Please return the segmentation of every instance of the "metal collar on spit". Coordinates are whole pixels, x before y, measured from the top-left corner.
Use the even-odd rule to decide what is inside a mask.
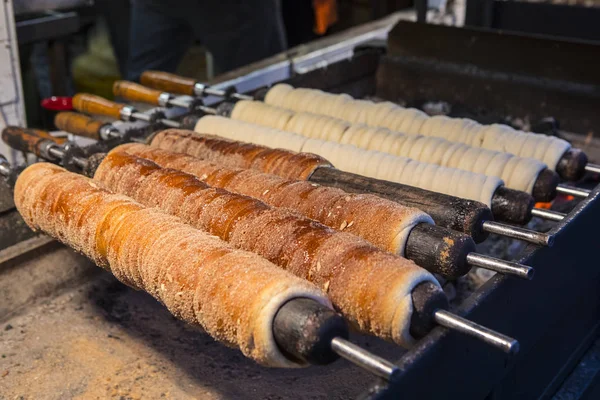
[[[225,98],[233,98],[237,100],[253,100],[253,97],[245,94],[237,93],[233,87],[228,90],[216,89],[204,84],[198,82],[194,86],[194,95],[201,97],[208,95]]]
[[[6,177],[8,177],[9,176],[11,172],[11,168],[10,164],[6,158],[1,154],[0,155],[0,174]]]

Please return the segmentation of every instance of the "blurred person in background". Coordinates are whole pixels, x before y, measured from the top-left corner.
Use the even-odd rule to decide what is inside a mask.
[[[215,65],[215,70],[222,73],[268,57],[286,49],[286,39],[281,14],[279,0],[247,0],[243,1],[225,0],[132,0],[129,56],[126,75],[127,79],[137,81],[143,72],[151,69],[171,72],[175,72],[180,62],[194,41],[200,41],[212,55]]]

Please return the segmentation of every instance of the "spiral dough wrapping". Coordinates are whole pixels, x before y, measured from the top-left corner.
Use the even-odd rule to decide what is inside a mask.
[[[51,164],[39,163],[26,168],[18,178],[15,188],[15,204],[28,225],[33,229],[42,231],[90,257],[98,265],[112,272],[117,279],[134,288],[146,291],[166,306],[172,314],[191,324],[199,325],[214,338],[239,349],[248,357],[265,366],[278,367],[297,367],[301,365],[286,358],[280,351],[273,337],[272,323],[276,313],[283,304],[294,298],[307,297],[329,306],[331,302],[315,286],[286,272],[255,254],[236,249],[224,242],[184,223],[178,218],[141,205],[128,197],[111,193],[100,184]]]

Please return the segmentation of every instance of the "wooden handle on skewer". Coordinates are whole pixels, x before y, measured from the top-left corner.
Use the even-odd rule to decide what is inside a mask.
[[[165,72],[155,71],[145,71],[141,76],[140,82],[144,85],[161,91],[180,94],[190,95],[194,95],[194,86],[197,81],[191,78],[188,78]]]
[[[32,131],[37,135],[42,138],[48,139],[53,141],[58,144],[61,145],[67,142],[67,138],[63,137],[57,137],[50,135],[47,131],[43,130],[33,129],[29,129]]]
[[[149,88],[133,82],[120,80],[115,82],[113,86],[113,95],[132,101],[146,103],[159,106],[159,98],[163,91]]]
[[[106,123],[102,121],[95,120],[83,114],[72,112],[60,112],[55,117],[54,124],[59,129],[76,135],[96,140],[100,140],[100,130]]]
[[[125,104],[120,104],[106,99],[99,96],[83,93],[74,95],[72,102],[74,108],[79,111],[90,114],[102,115],[117,119],[121,118],[120,112],[125,106]]]
[[[47,140],[53,140],[56,144],[60,144],[56,139],[44,131],[13,126],[8,126],[2,132],[2,140],[10,147],[18,151],[35,154],[37,156],[41,156],[40,147],[41,143]]]

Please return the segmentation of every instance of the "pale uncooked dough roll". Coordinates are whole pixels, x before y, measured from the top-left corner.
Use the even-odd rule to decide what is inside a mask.
[[[472,127],[472,121],[465,119],[453,119],[443,116],[429,118],[423,126],[423,133],[428,136],[415,135],[411,136],[382,128],[369,127],[362,124],[349,124],[339,119],[310,113],[298,112],[290,118],[282,118],[289,122],[284,126],[284,130],[315,139],[327,140],[356,146],[364,149],[381,151],[427,163],[431,163],[497,177],[503,180],[509,188],[526,192],[531,194],[539,173],[546,167],[543,163],[531,160],[519,159],[519,176],[506,168],[506,164],[512,156],[480,148],[473,148],[463,144],[454,146],[452,142],[436,136],[435,132],[445,131],[449,140],[460,141],[466,138],[464,128]],[[247,140],[254,143],[274,147],[282,146],[288,150],[310,152],[320,154],[314,143],[301,145],[302,140],[285,133],[259,129],[255,126],[248,126],[244,135],[233,135],[230,130],[224,137],[236,140]],[[281,126],[278,115],[283,114],[289,116],[291,112],[283,113],[283,109],[265,104],[251,108],[251,102],[246,102],[242,110],[235,115],[237,119],[251,123],[255,121],[262,125],[274,128]],[[389,124],[400,130],[408,129],[414,119],[420,113],[410,109],[402,109],[401,113],[410,115],[399,122]],[[522,142],[520,146],[528,153],[535,154],[535,144],[531,135],[525,137],[521,136]],[[349,107],[349,112],[355,115],[361,114],[359,109],[370,110],[371,103],[363,101]],[[297,92],[298,96],[317,96],[321,94],[306,91]],[[366,120],[366,111],[356,118],[345,117],[346,120]],[[364,162],[355,169],[356,173],[363,174],[366,168]],[[385,105],[383,109],[390,112],[395,108]],[[282,137],[281,141],[272,139],[277,135]],[[331,152],[327,152],[331,157],[339,158]],[[542,146],[541,155],[547,146]],[[330,159],[335,165],[340,163]],[[250,113],[241,112],[252,109]],[[252,136],[251,132],[258,132]]]
[[[272,104],[279,105],[284,103],[284,100],[287,95],[295,89],[289,84],[278,84],[270,88],[265,97],[264,101],[268,104]]]
[[[394,135],[403,145],[400,149],[395,151],[387,150],[381,145],[382,150],[399,156],[408,157],[423,162],[469,171],[486,175],[498,177],[504,181],[507,187],[517,190],[524,191],[531,194],[536,181],[540,173],[546,167],[543,163],[533,159],[518,157],[508,153],[492,151],[486,149],[470,147],[461,143],[455,143],[436,137],[407,136],[399,133],[390,131],[390,135]],[[366,131],[360,127],[352,126],[345,135],[353,135],[355,130],[361,133]],[[507,165],[510,160],[517,165],[518,174],[513,174],[514,168]],[[355,141],[351,143],[364,148],[360,143]]]
[[[312,138],[339,142],[350,124],[342,120],[320,115],[308,113],[296,113],[290,120],[283,130]]]
[[[539,173],[545,168],[544,164],[535,160],[519,158],[507,153],[501,153],[479,148],[473,148],[464,144],[454,143],[438,137],[430,136],[412,136],[382,128],[370,127],[360,124],[347,125],[334,118],[306,113],[296,113],[285,129],[311,138],[328,140],[356,146],[364,149],[380,151],[403,157],[407,157],[419,161],[501,178],[509,188],[526,192],[531,194]],[[462,126],[468,125],[467,120],[455,120],[445,117],[429,118],[428,125],[431,130],[449,123],[449,133],[458,132]],[[510,158],[518,158],[520,176],[514,175],[512,169],[506,170],[506,164]],[[302,151],[320,154],[315,143],[305,144]],[[360,165],[355,168],[357,173],[363,174],[364,167]],[[269,145],[268,141],[259,141],[254,139],[255,143]],[[329,157],[336,157],[333,152],[328,152]],[[336,160],[329,159],[335,165],[340,164]],[[328,138],[326,132],[332,132],[332,137]],[[287,138],[289,135],[279,133]],[[277,110],[280,108],[272,107],[271,109]],[[341,137],[337,141],[333,137]]]
[[[280,351],[273,337],[273,320],[280,307],[291,299],[307,297],[329,306],[329,301],[321,291],[309,283],[286,272],[255,254],[238,250],[222,241],[183,223],[179,218],[146,208],[127,197],[114,194],[102,188],[100,183],[48,163],[37,163],[25,169],[18,178],[15,188],[15,204],[28,225],[35,230],[40,230],[58,239],[91,258],[100,266],[112,272],[121,281],[137,289],[145,290],[161,302],[176,316],[190,323],[202,326],[213,338],[239,348],[248,357],[266,366],[279,367],[296,367],[301,365],[286,358]]]
[[[286,108],[299,112],[309,111],[305,101],[299,101],[317,97],[321,99],[320,108],[311,108],[310,112],[318,113],[344,119],[351,122],[364,122],[374,126],[384,127],[408,134],[438,137],[476,147],[480,147],[495,151],[508,152],[523,158],[533,158],[545,164],[554,171],[561,158],[570,147],[568,142],[559,138],[515,130],[509,126],[496,124],[485,126],[468,119],[453,119],[443,116],[429,117],[420,110],[404,108],[387,103],[375,104],[371,102],[367,105],[364,100],[355,100],[346,95],[336,95],[313,89],[294,89],[290,86],[275,85],[269,92],[265,100],[269,104]],[[300,95],[294,93],[301,90]],[[274,95],[268,96],[272,90]]]
[[[310,112],[340,118],[345,115],[346,103],[353,101],[352,97],[345,94],[331,94],[318,90],[301,88],[295,89],[289,85],[285,84],[277,84],[268,91],[265,100],[267,104],[285,108],[298,112]]]
[[[269,126],[276,129],[285,130],[285,127],[294,114],[294,112],[283,108],[273,107],[261,102],[257,101],[241,100],[236,103],[231,113],[231,118],[261,125]]]
[[[379,126],[378,122],[382,120],[390,113],[394,110],[398,108],[399,106],[391,102],[383,102],[379,103],[372,103],[367,112],[367,118],[365,124],[372,126]]]
[[[275,148],[283,148],[294,151],[300,152],[306,139],[301,136],[291,133],[271,128],[267,128],[259,125],[238,121],[223,117],[210,115],[202,117],[198,120],[195,126],[195,131],[201,133],[205,133],[219,136],[227,139],[239,141],[244,141]]]
[[[411,304],[403,304],[404,299],[419,282],[434,281],[433,277],[410,261],[376,249],[366,241],[349,233],[356,223],[365,226],[364,222],[369,219],[371,232],[379,231],[380,238],[387,236],[388,244],[396,245],[399,236],[406,235],[404,224],[422,212],[404,207],[410,214],[399,220],[391,211],[398,208],[390,202],[371,196],[349,195],[336,190],[338,197],[333,202],[327,201],[319,189],[304,181],[283,185],[285,180],[251,170],[231,170],[200,160],[174,153],[138,144],[119,146],[109,153],[97,169],[94,178],[114,190],[144,202],[147,206],[158,207],[195,227],[228,241],[236,247],[258,254],[300,277],[322,287],[338,310],[353,323],[367,333],[376,334],[405,346],[411,345],[414,341],[407,333],[410,327]],[[302,197],[315,206],[319,203],[331,205],[327,213],[346,213],[346,223],[335,227],[343,232],[332,229],[290,211],[287,207],[277,208],[270,207],[256,199],[209,186],[201,180],[178,170],[164,169],[150,161],[131,154],[137,154],[172,166],[184,166],[187,170],[206,176],[203,180],[243,189],[256,196],[285,197],[290,204]],[[399,304],[387,303],[390,295],[399,297]],[[363,269],[376,269],[377,276]],[[386,210],[384,203],[393,206]]]
[[[368,149],[371,150],[381,151],[384,152],[382,148],[383,144],[388,136],[390,132],[386,129],[376,128],[368,144]],[[349,129],[346,133],[347,134],[349,133]]]

